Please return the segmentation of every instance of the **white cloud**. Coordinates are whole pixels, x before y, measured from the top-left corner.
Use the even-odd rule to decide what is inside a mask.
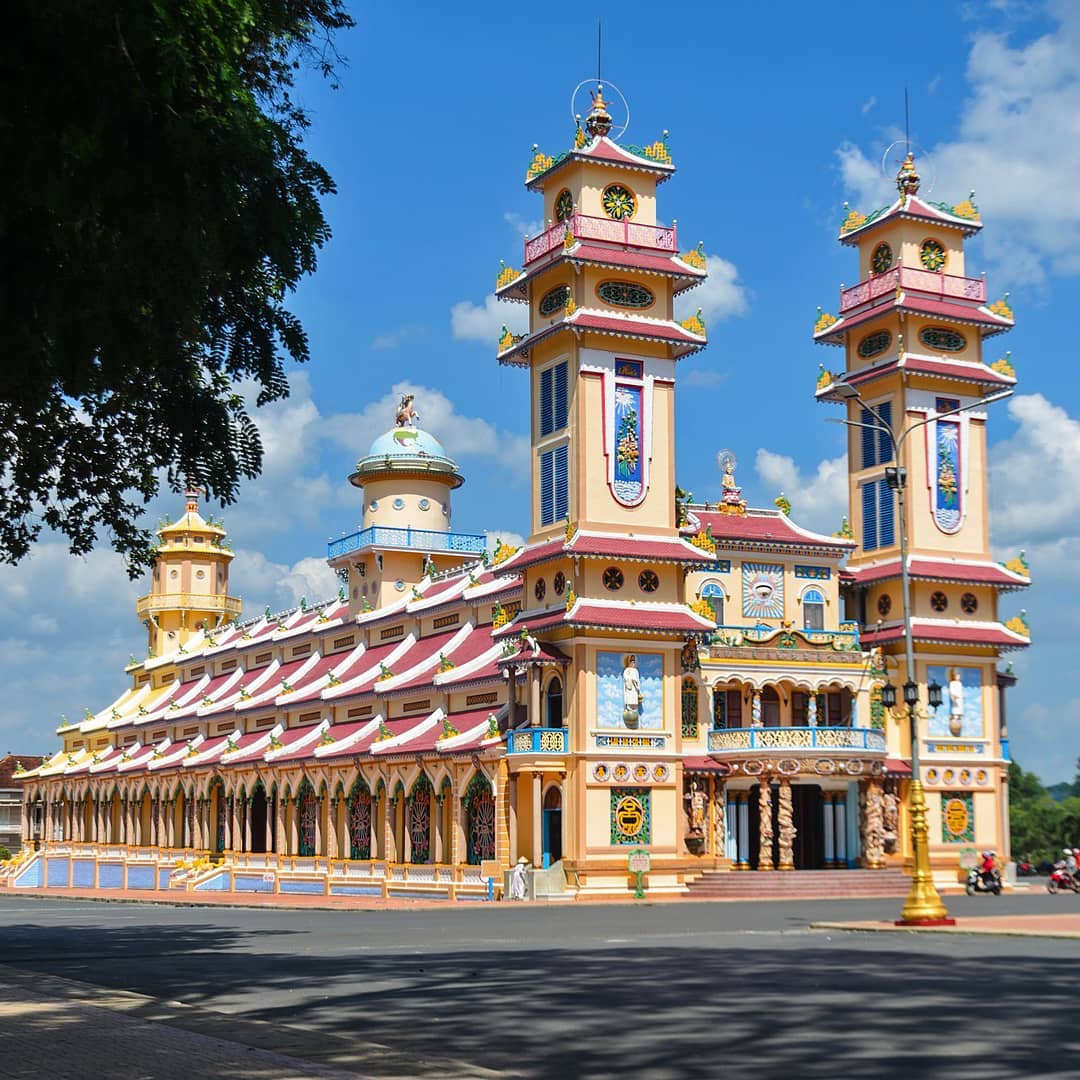
[[[722,384],[729,376],[729,372],[723,372],[712,369],[690,369],[679,373],[678,386],[700,388],[710,388]]]
[[[539,234],[545,227],[542,219],[527,219],[512,211],[504,212],[504,220],[518,236],[526,237],[533,237]]]
[[[1076,177],[1080,172],[1080,5],[1063,0],[1051,0],[1046,9],[1058,24],[1051,33],[1014,47],[1007,35],[981,31],[974,35],[966,70],[970,93],[961,111],[958,139],[934,147],[924,176],[937,175],[932,198],[961,200],[972,186],[985,221],[993,222],[984,239],[984,254],[991,263],[1008,263],[1009,281],[1041,284],[1047,269],[1064,274],[1080,274],[1080,201],[1075,198]],[[844,183],[862,209],[885,204],[895,195],[876,163],[847,143],[837,151]]]
[[[478,305],[466,300],[455,304],[451,310],[451,328],[453,339],[480,342],[494,350],[504,324],[516,333],[523,332],[527,327],[527,310],[524,306],[500,301],[492,294],[485,298],[483,305]]]
[[[371,346],[373,350],[379,351],[396,348],[403,344],[423,338],[425,334],[424,328],[413,323],[378,335],[372,341]]]
[[[708,256],[707,261],[708,277],[704,283],[676,298],[675,311],[677,319],[684,319],[700,308],[706,327],[729,318],[744,315],[748,309],[748,296],[745,287],[738,282],[738,271],[735,264],[717,256]]]
[[[270,560],[261,552],[253,550],[238,550],[230,573],[230,591],[244,599],[244,617],[253,617],[267,607],[274,611],[295,607],[302,598],[314,602],[330,599],[337,594],[340,583],[334,572],[321,557],[306,557],[291,565]]]
[[[755,460],[755,469],[763,484],[773,489],[777,495],[783,491],[792,504],[792,518],[804,527],[830,534],[838,528],[842,517],[848,513],[847,455],[821,461],[811,475],[806,476],[791,457],[774,453],[764,448],[758,448]]]
[[[871,111],[877,102],[876,96],[872,95],[863,103],[860,110],[863,115],[865,115]]]

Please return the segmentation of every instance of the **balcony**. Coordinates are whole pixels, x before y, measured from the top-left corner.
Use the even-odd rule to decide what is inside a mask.
[[[763,648],[788,651],[815,649],[814,658],[827,663],[851,663],[850,653],[861,651],[857,624],[845,620],[837,630],[778,627],[761,624],[750,626],[718,624],[710,639],[710,656],[717,657],[728,655],[724,650],[748,648]]]
[[[138,599],[136,610],[139,618],[167,610],[191,610],[222,613],[227,616],[240,616],[242,609],[242,600],[236,597],[208,594],[179,593],[149,594]]]
[[[909,267],[900,266],[879,275],[875,275],[853,286],[841,290],[840,309],[841,315],[890,293],[899,288],[934,298],[948,300],[952,299],[980,303],[986,303],[986,285],[984,279],[950,275]]]
[[[564,755],[569,751],[568,728],[526,728],[508,732],[507,751],[511,755],[522,754]]]
[[[838,753],[849,755],[882,756],[886,751],[885,735],[881,730],[870,728],[834,727],[759,727],[749,728],[713,730],[708,733],[708,748],[710,755],[722,759],[730,757],[743,757],[756,752],[797,756],[805,754]]]
[[[485,534],[471,534],[382,526],[372,526],[329,543],[327,559],[331,561],[341,556],[364,548],[375,547],[393,549],[406,549],[427,552],[457,552],[479,556],[486,548],[487,540]]]
[[[535,237],[524,241],[524,263],[526,267],[563,244],[567,227],[571,227],[573,235],[577,240],[593,240],[628,247],[647,249],[673,254],[678,253],[676,227],[655,226],[604,218],[592,217],[576,213],[566,221],[558,222]]]

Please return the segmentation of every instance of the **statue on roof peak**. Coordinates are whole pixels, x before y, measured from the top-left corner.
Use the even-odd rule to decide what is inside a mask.
[[[401,399],[395,413],[395,423],[397,427],[416,427],[420,417],[413,404],[415,395],[406,393],[402,395]]]
[[[902,197],[914,195],[919,191],[921,179],[914,165],[914,156],[910,148],[907,152],[896,178],[897,189]]]

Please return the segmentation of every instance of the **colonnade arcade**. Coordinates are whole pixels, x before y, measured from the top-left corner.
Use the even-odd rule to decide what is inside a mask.
[[[402,863],[476,864],[495,857],[496,815],[492,776],[475,763],[458,778],[443,764],[437,771],[415,764],[394,773],[355,767],[348,770],[228,777],[216,775],[80,785],[35,785],[24,797],[25,835],[39,840],[189,850],[212,853],[267,853],[360,860],[376,859]]]

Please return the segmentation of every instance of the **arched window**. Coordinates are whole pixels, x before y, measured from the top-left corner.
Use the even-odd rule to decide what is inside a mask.
[[[469,864],[478,865],[482,860],[495,858],[495,803],[491,788],[491,783],[482,773],[476,773],[469,784],[464,796],[466,822],[467,860]]]
[[[815,588],[810,588],[805,591],[802,597],[803,619],[803,625],[805,630],[823,630],[825,626],[824,614],[825,610],[825,598],[821,591]]]
[[[316,821],[318,810],[318,804],[316,794],[310,782],[306,779],[301,783],[296,800],[296,811],[298,815],[298,839],[299,849],[298,854],[302,856],[312,856],[316,854]]]
[[[563,724],[563,692],[561,680],[557,677],[553,677],[548,685],[546,695],[546,702],[545,723],[548,728],[561,728]]]
[[[701,589],[700,596],[712,609],[714,621],[718,624],[724,624],[724,593],[722,588],[718,583],[708,582]]]
[[[687,739],[697,739],[699,727],[698,712],[698,688],[694,678],[687,676],[682,680],[681,697],[681,722],[682,738]]]
[[[407,800],[406,823],[411,845],[411,862],[415,864],[427,863],[431,856],[431,800],[433,788],[426,774],[420,773]]]
[[[773,687],[767,686],[761,691],[762,719],[763,727],[780,727],[780,702],[777,690]]]
[[[350,859],[369,859],[371,855],[372,813],[372,801],[370,791],[362,779],[358,779],[354,784],[348,799],[347,810],[347,817],[350,847]]]

